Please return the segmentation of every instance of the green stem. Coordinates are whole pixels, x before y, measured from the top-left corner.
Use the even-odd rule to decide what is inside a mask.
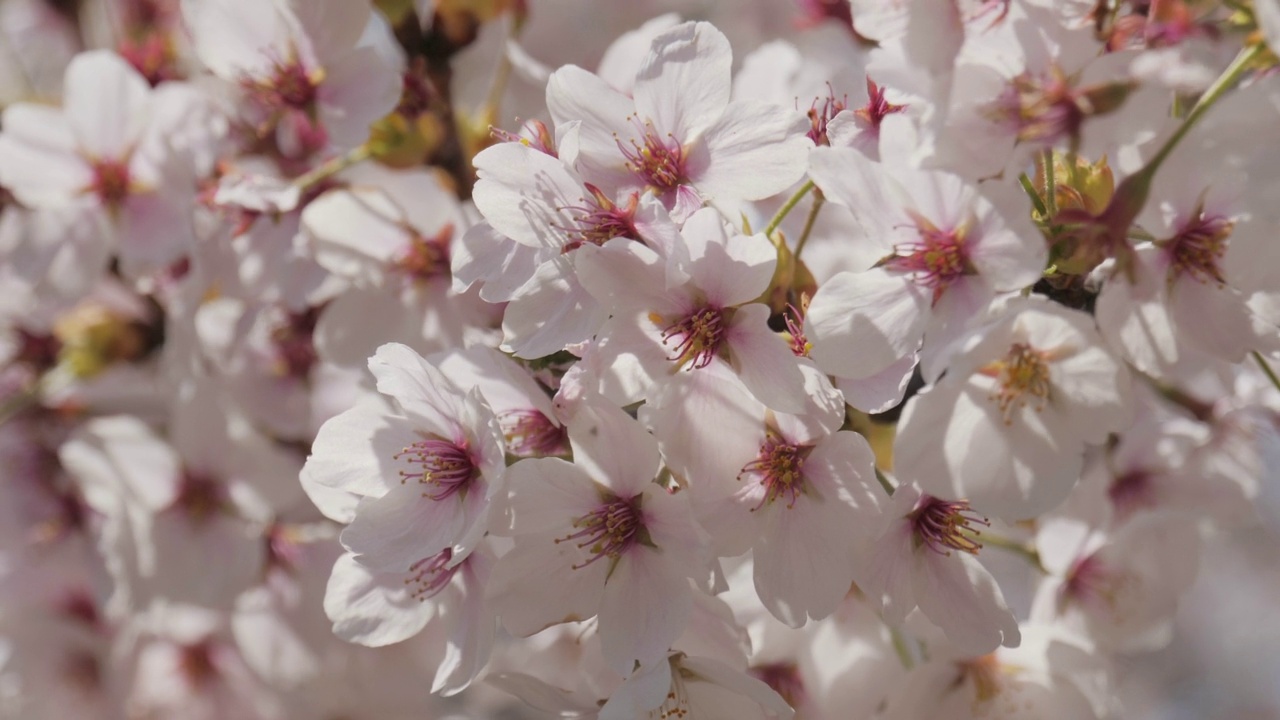
[[[896,488],[888,479],[878,467],[874,469],[877,480],[888,495],[892,496],[896,490]]]
[[[1037,213],[1047,221],[1051,219],[1049,215],[1048,210],[1035,188],[1029,176],[1024,171],[1019,178],[1019,182],[1030,199]]]
[[[1047,218],[1051,220],[1057,215],[1056,196],[1056,182],[1054,164],[1053,151],[1050,149],[1044,151],[1042,161],[1044,166],[1045,188],[1045,204],[1048,212]]]
[[[814,201],[796,245],[794,256],[798,259],[809,238],[819,213],[826,201],[824,195],[819,191],[814,193]]]
[[[513,64],[509,57],[506,43],[504,43],[499,54],[498,64],[485,101],[482,112],[482,117],[486,125],[493,125],[497,123],[503,97],[513,69]],[[516,40],[520,30],[520,23],[512,16],[508,29],[507,40]]]
[[[769,222],[764,231],[765,237],[771,237],[786,217],[807,194],[816,187],[812,180],[807,180],[784,204],[777,212]]]
[[[984,547],[991,546],[1018,555],[1029,562],[1036,570],[1043,574],[1048,574],[1042,563],[1037,549],[1028,542],[1021,542],[996,534],[984,531],[967,533],[971,538],[980,543]]]
[[[1265,358],[1258,351],[1253,351],[1252,356],[1275,387],[1280,391],[1280,379]]]
[[[890,636],[895,651],[904,669],[909,670],[913,669],[915,663],[909,650],[906,643],[906,639],[899,628],[889,627]]]
[[[1152,175],[1177,145],[1199,121],[1211,106],[1238,82],[1250,65],[1262,52],[1264,48],[1262,44],[1255,44],[1241,50],[1233,61],[1198,100],[1177,130],[1164,144],[1144,169],[1150,168]]]
[[[352,166],[370,158],[372,153],[370,143],[365,143],[340,156],[334,157],[301,176],[293,180],[292,184],[303,191],[320,182]]]

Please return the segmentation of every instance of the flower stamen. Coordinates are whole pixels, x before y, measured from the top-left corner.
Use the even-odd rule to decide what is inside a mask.
[[[578,548],[586,549],[590,556],[586,561],[573,565],[573,569],[581,569],[604,557],[615,563],[635,542],[640,541],[644,530],[639,497],[624,500],[611,495],[602,506],[574,520],[573,526],[577,531],[554,541],[557,543],[575,541]]]
[[[972,528],[973,524],[989,527],[989,520],[974,514],[967,500],[947,501],[928,495],[922,495],[915,508],[907,517],[911,521],[917,547],[923,546],[941,555],[948,556],[955,550],[977,555],[982,545],[976,538],[981,532]]]
[[[470,456],[465,449],[451,442],[435,438],[422,438],[393,456],[397,460],[404,460],[412,467],[399,472],[402,485],[412,478],[420,483],[432,486],[437,489],[433,492],[424,492],[423,496],[435,500],[442,500],[460,492],[465,493],[471,482],[478,474]]]
[[[662,333],[663,346],[666,346],[674,341],[673,355],[667,358],[682,367],[688,363],[691,369],[705,368],[719,352],[726,336],[727,324],[724,311],[718,308],[705,307],[668,326]]]
[[[796,500],[805,490],[804,476],[802,470],[809,448],[788,443],[775,433],[770,432],[760,450],[760,456],[746,465],[738,475],[740,481],[745,474],[755,474],[760,476],[760,483],[765,489],[765,493],[752,512],[783,498],[788,509],[794,507]]]

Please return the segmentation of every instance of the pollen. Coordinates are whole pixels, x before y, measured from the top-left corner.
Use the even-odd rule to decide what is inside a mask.
[[[96,195],[103,206],[112,211],[118,211],[129,196],[131,179],[128,164],[121,160],[97,160],[92,164],[93,178],[89,191]]]
[[[672,134],[661,136],[649,121],[641,122],[632,115],[632,120],[640,135],[641,140],[632,139],[624,144],[619,138],[614,139],[625,158],[627,169],[643,179],[647,185],[660,194],[674,189],[687,180],[685,171],[686,155],[684,148]]]
[[[1012,413],[1030,404],[1034,398],[1037,410],[1042,409],[1051,392],[1052,382],[1048,354],[1025,343],[1013,343],[1005,357],[982,368],[979,373],[997,378],[998,385],[991,398],[996,402],[1007,424],[1012,423]]]
[[[465,448],[452,442],[436,438],[424,438],[398,452],[393,459],[404,462],[408,467],[400,471],[401,483],[405,485],[410,479],[431,486],[432,490],[424,492],[423,496],[435,500],[443,500],[457,493],[465,493],[478,472]]]
[[[567,432],[564,427],[555,423],[540,411],[532,409],[524,409],[505,412],[498,417],[507,443],[508,452],[519,457],[544,457],[566,455],[569,448]]]
[[[435,555],[419,560],[411,565],[409,571],[404,580],[404,584],[411,597],[422,603],[438,594],[448,585],[462,564],[450,565],[453,555],[452,548],[446,548]]]
[[[435,277],[448,276],[450,266],[449,243],[454,233],[454,225],[450,223],[440,228],[434,235],[424,236],[408,227],[410,241],[393,263],[395,268],[415,280],[425,280]]]
[[[639,200],[639,193],[632,193],[624,204],[618,205],[611,200],[597,187],[587,183],[588,196],[581,198],[578,205],[560,208],[576,216],[574,225],[560,227],[571,239],[563,245],[562,253],[567,253],[589,243],[599,246],[614,238],[620,237],[637,238],[638,233],[634,225],[634,219]]]
[[[1168,281],[1172,282],[1182,276],[1188,276],[1201,283],[1214,283],[1220,286],[1225,284],[1220,262],[1226,253],[1228,241],[1235,223],[1221,216],[1207,214],[1198,209],[1192,220],[1185,223],[1177,235],[1167,241],[1166,249],[1171,259]]]
[[[809,448],[788,443],[771,431],[760,450],[760,456],[745,466],[738,476],[739,481],[746,475],[756,476],[766,492],[752,512],[780,500],[789,508],[794,507],[797,499],[805,490],[803,467]]]
[[[674,354],[667,358],[682,367],[687,365],[691,369],[699,369],[707,366],[719,353],[726,337],[728,323],[723,310],[710,307],[703,307],[667,327],[662,334],[663,345],[672,348]]]
[[[976,274],[969,261],[965,247],[966,230],[963,226],[949,230],[942,230],[925,218],[917,215],[914,219],[918,237],[918,241],[895,246],[893,255],[881,261],[881,265],[891,270],[909,274],[913,282],[932,291],[932,303],[936,304],[950,285],[964,275]]]
[[[950,556],[954,550],[976,555],[983,545],[977,540],[980,531],[973,529],[974,525],[989,526],[988,520],[973,513],[967,500],[947,501],[924,494],[918,502],[915,509],[907,516],[914,530],[916,547],[926,547],[932,551],[945,556]]]
[[[581,569],[605,557],[616,563],[626,551],[636,543],[643,540],[644,528],[639,496],[626,500],[613,496],[608,496],[605,503],[573,521],[575,532],[554,541],[558,543],[576,541],[576,547],[586,550],[589,556],[586,561],[573,565],[573,569]]]

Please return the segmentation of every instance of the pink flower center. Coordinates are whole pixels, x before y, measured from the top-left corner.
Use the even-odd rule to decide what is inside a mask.
[[[499,418],[507,442],[508,452],[523,457],[541,457],[566,455],[569,447],[565,428],[554,423],[541,412],[533,409],[510,411],[502,414]]]
[[[442,500],[460,492],[464,493],[478,473],[467,450],[451,442],[435,438],[424,438],[398,452],[393,459],[405,461],[410,467],[399,472],[402,485],[411,479],[433,487],[432,491],[423,493],[423,497],[428,497],[433,500]]]
[[[796,0],[800,14],[796,21],[796,25],[801,28],[814,27],[828,20],[836,22],[853,31],[852,7],[847,0]]]
[[[807,113],[812,127],[806,135],[817,145],[831,145],[827,133],[827,127],[831,119],[840,112],[847,108],[847,96],[840,99],[835,98],[833,89],[828,84],[828,96],[822,100],[821,106],[818,105],[819,99],[815,99]]]
[[[794,709],[804,702],[805,694],[805,686],[797,664],[792,662],[779,662],[751,668],[749,673],[766,684],[776,692]]]
[[[803,329],[804,319],[799,310],[792,305],[788,305],[788,309],[784,316],[785,325],[789,339],[789,345],[794,355],[802,357],[809,357],[811,346]]]
[[[219,671],[213,658],[214,648],[208,640],[179,647],[179,669],[184,679],[193,687],[202,687],[216,680],[219,675]]]
[[[572,522],[576,532],[555,540],[556,543],[574,541],[579,548],[586,549],[590,556],[585,562],[574,565],[574,569],[585,567],[602,558],[615,562],[637,542],[645,542],[646,533],[640,508],[640,495],[627,500],[610,495],[604,504]]]
[[[1220,263],[1227,250],[1227,243],[1235,223],[1221,216],[1205,214],[1202,210],[1198,210],[1193,218],[1185,224],[1177,235],[1167,241],[1166,249],[1171,259],[1168,280],[1172,282],[1185,274],[1202,283],[1212,282],[1223,286],[1225,282]]]
[[[638,142],[633,138],[625,145],[619,140],[615,138],[617,145],[626,159],[626,168],[644,180],[645,184],[654,189],[660,194],[675,188],[686,181],[685,163],[686,159],[684,148],[674,136],[668,133],[665,138],[660,137],[651,122],[640,123],[633,115],[632,119],[641,133],[642,141]]]
[[[662,334],[663,346],[672,346],[673,354],[667,358],[681,366],[688,364],[692,370],[706,367],[719,352],[725,340],[728,322],[723,310],[710,307],[703,307],[667,327]]]
[[[589,243],[599,246],[611,239],[618,237],[638,238],[638,234],[634,225],[634,218],[639,200],[639,193],[632,193],[624,206],[618,206],[593,184],[585,184],[590,196],[581,199],[582,205],[562,208],[576,214],[576,227],[560,228],[567,232],[571,239],[561,248],[564,254]]]
[[[317,97],[317,86],[311,74],[297,59],[289,62],[276,62],[273,69],[273,75],[266,86],[269,90],[273,106],[305,110],[309,109]]]
[[[449,564],[452,559],[452,548],[446,548],[435,555],[420,560],[412,564],[404,582],[411,596],[421,602],[433,597],[446,588],[463,563],[450,567]]]
[[[1052,388],[1052,381],[1049,363],[1049,353],[1037,349],[1026,343],[1014,343],[1004,358],[984,366],[978,373],[998,379],[998,386],[992,396],[1003,415],[1006,424],[1011,424],[1014,410],[1026,407],[1034,397],[1037,411],[1044,407]]]
[[[1096,553],[1076,561],[1069,571],[1066,580],[1060,590],[1061,599],[1065,601],[1075,601],[1084,604],[1100,602],[1104,605],[1112,605],[1119,588],[1118,579]]]
[[[1108,496],[1118,513],[1122,516],[1127,516],[1142,508],[1156,504],[1153,496],[1154,486],[1152,474],[1142,469],[1134,469],[1115,478],[1108,489]]]
[[[869,128],[878,130],[884,118],[888,115],[903,112],[907,106],[889,103],[885,97],[884,88],[876,84],[869,76],[865,81],[869,100],[865,106],[854,111],[855,115]]]
[[[491,130],[493,137],[499,142],[516,142],[539,151],[553,157],[558,157],[558,152],[553,135],[544,123],[536,119],[527,121],[523,124],[521,134],[495,128]]]
[[[453,223],[445,224],[435,235],[427,237],[407,228],[410,232],[410,241],[393,263],[393,267],[416,280],[425,280],[435,277],[448,276],[450,269],[449,243],[453,236],[454,230]]]
[[[1019,141],[1049,143],[1075,135],[1085,116],[1067,76],[1060,68],[1054,66],[1045,74],[1032,74],[1025,71],[1011,79],[1001,94],[986,107],[986,116],[1014,133]]]
[[[103,664],[100,658],[88,650],[72,652],[67,658],[63,667],[63,672],[68,684],[73,687],[92,692],[100,691],[103,686]]]
[[[312,308],[300,313],[289,313],[283,322],[272,329],[271,334],[275,354],[274,371],[278,376],[297,379],[307,378],[318,359],[313,340],[314,331],[319,315],[318,309]]]
[[[956,662],[964,677],[972,682],[974,687],[974,700],[978,703],[983,703],[991,701],[1000,693],[1002,668],[995,654],[991,653],[983,656]]]
[[[93,179],[90,189],[99,199],[102,205],[113,211],[119,209],[130,193],[130,174],[127,162],[120,160],[97,160],[92,163]]]
[[[738,475],[739,480],[746,474],[758,475],[766,492],[752,512],[758,510],[766,504],[771,504],[780,499],[784,501],[787,508],[793,508],[797,499],[805,490],[804,476],[802,470],[809,448],[787,443],[771,430],[765,442],[761,447],[758,458],[748,463]]]
[[[975,273],[968,261],[964,245],[965,229],[941,230],[923,217],[915,216],[915,220],[919,241],[894,246],[895,253],[880,263],[890,270],[911,274],[912,281],[921,286],[932,289],[932,303],[936,304],[950,284],[962,276]]]
[[[976,555],[982,546],[975,537],[981,534],[972,525],[989,526],[989,522],[971,511],[968,500],[946,501],[924,494],[917,503],[915,509],[907,516],[912,525],[915,536],[915,547],[923,546],[941,555],[950,556],[953,549]]]
[[[192,523],[199,524],[207,521],[228,506],[223,484],[209,475],[188,470],[183,473],[174,507],[187,516]]]

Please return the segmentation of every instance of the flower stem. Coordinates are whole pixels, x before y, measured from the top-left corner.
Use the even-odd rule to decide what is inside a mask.
[[[896,490],[896,488],[883,473],[879,468],[874,468],[875,475],[882,488],[885,490],[888,495],[892,496]]]
[[[813,203],[798,241],[793,255],[798,258],[803,250],[809,238],[816,221],[818,215],[825,202],[825,196],[819,191],[815,191]]]
[[[1252,355],[1258,364],[1276,389],[1280,391],[1280,379],[1262,354],[1253,350]]]
[[[513,64],[509,56],[507,42],[503,42],[498,61],[481,114],[485,125],[497,125],[503,97],[510,79],[513,68]],[[513,16],[509,21],[507,36],[507,41],[513,41],[518,37],[521,24]]]
[[[1019,178],[1019,182],[1030,199],[1037,213],[1044,218],[1049,219],[1048,210],[1043,201],[1040,197],[1028,175],[1024,171]]]
[[[1042,160],[1044,168],[1045,188],[1045,204],[1047,211],[1047,219],[1051,221],[1057,213],[1056,198],[1056,180],[1055,175],[1053,150],[1045,150],[1042,156]]]
[[[806,195],[816,187],[812,180],[807,180],[784,204],[777,212],[769,222],[764,231],[765,236],[770,238],[786,217],[804,197]]]
[[[1042,563],[1037,549],[1030,542],[1022,542],[983,530],[981,533],[972,533],[971,538],[985,546],[989,546],[1013,553],[1028,561],[1036,570],[1043,574],[1048,574]]]
[[[305,174],[294,179],[292,184],[302,191],[354,165],[369,159],[372,154],[372,149],[370,144],[366,142],[342,155],[330,159]]]
[[[1143,170],[1153,174],[1178,144],[1198,122],[1212,105],[1239,81],[1249,66],[1264,51],[1264,46],[1259,43],[1243,48],[1232,62],[1198,100],[1175,132],[1164,144]]]
[[[906,642],[906,639],[900,628],[893,627],[889,627],[890,636],[895,651],[904,669],[909,670],[913,669],[915,663]]]

